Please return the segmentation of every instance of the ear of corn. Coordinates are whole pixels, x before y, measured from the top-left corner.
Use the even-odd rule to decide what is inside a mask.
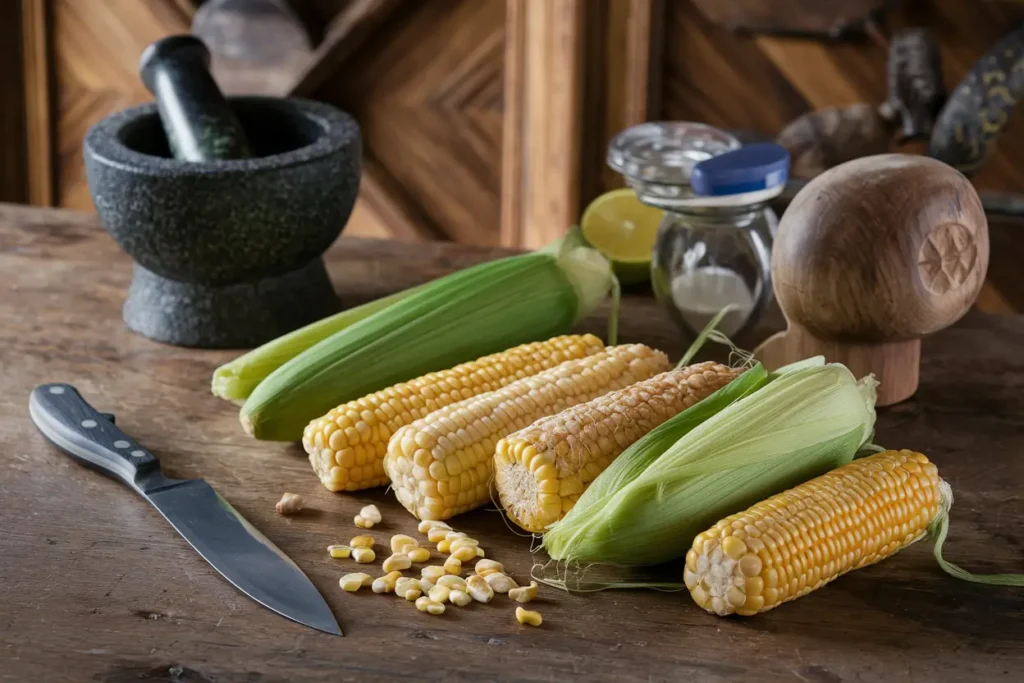
[[[384,465],[398,500],[419,519],[443,520],[489,503],[495,446],[499,440],[543,417],[662,372],[670,367],[667,356],[640,344],[610,347],[600,353],[580,359],[568,361],[534,376],[519,380],[502,388],[440,409],[396,432],[389,443]]]
[[[339,406],[307,425],[303,435],[303,444],[314,470],[326,488],[333,491],[356,490],[383,485],[389,481],[383,466],[388,441],[399,428],[427,415],[437,409],[499,388],[519,379],[533,375],[566,361],[592,355],[605,349],[603,343],[594,335],[570,335],[524,345],[400,384]]]
[[[338,405],[392,385],[524,343],[545,339],[565,332],[576,321],[588,314],[605,298],[614,281],[608,261],[592,248],[573,245],[572,233],[559,247],[482,264],[445,277],[318,343],[277,369],[254,390],[241,410],[240,419],[246,431],[259,439],[298,440],[309,422]]]
[[[212,378],[211,388],[214,395],[233,402],[243,402],[261,381],[282,365],[307,349],[336,333],[368,317],[419,290],[423,286],[405,290],[343,311],[303,327],[269,342],[216,369]]]
[[[710,361],[669,371],[544,418],[500,441],[497,445],[495,457],[495,484],[502,504],[509,518],[528,532],[541,532],[570,510],[590,483],[623,451],[647,433],[670,418],[703,400],[736,378],[743,371]]]
[[[582,500],[544,535],[543,545],[553,559],[626,565],[654,564],[682,555],[699,532],[715,521],[752,503],[850,461],[872,431],[874,420],[874,380],[858,383],[845,366],[835,364],[786,373],[753,394],[735,402],[695,427],[622,488],[588,505]]]
[[[924,537],[943,508],[942,482],[935,466],[924,455],[904,450],[882,452],[853,462],[761,502],[740,513],[731,515],[698,535],[686,557],[684,580],[696,604],[722,617],[733,613],[750,616],[803,596],[850,571],[873,564],[896,553]]]

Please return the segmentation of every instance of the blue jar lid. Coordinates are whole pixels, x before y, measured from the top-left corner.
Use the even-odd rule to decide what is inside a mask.
[[[693,167],[690,178],[692,189],[698,196],[720,196],[755,192],[774,188],[787,184],[790,156],[786,149],[776,143],[758,143],[741,147],[735,150],[726,152],[700,162]]]

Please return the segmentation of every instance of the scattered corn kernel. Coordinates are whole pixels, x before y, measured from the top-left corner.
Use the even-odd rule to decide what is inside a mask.
[[[349,546],[332,544],[327,547],[329,553],[332,558],[340,559],[349,558],[352,550]]]
[[[488,559],[482,559],[475,564],[475,573],[483,577],[484,577],[488,574],[497,572],[498,573],[504,573],[504,568],[502,563]]]
[[[476,558],[476,551],[475,547],[464,546],[452,551],[449,559],[453,559],[457,560],[461,563],[464,562],[468,562]]]
[[[429,590],[435,586],[434,581],[424,578],[419,579],[421,591],[425,593],[430,591]]]
[[[481,547],[477,546],[475,550],[476,554],[476,557],[480,558],[484,558],[486,556],[485,553],[484,549]]]
[[[436,582],[439,578],[447,573],[444,567],[436,565],[429,565],[421,569],[421,578],[429,579],[432,583]]]
[[[430,553],[429,549],[421,547],[407,548],[405,553],[413,563],[420,563],[429,561],[430,557]]]
[[[423,520],[419,522],[418,531],[423,534],[428,534],[432,529],[437,528],[450,529],[451,527],[445,522],[437,520]]]
[[[419,597],[421,589],[419,580],[411,577],[398,577],[395,583],[394,592],[401,597],[408,599],[407,594],[410,590],[415,590],[418,594],[414,597]]]
[[[434,615],[439,615],[444,613],[446,607],[442,604],[434,601],[428,597],[424,596],[419,598],[414,602],[416,606],[421,612],[425,612]]]
[[[303,499],[297,494],[285,492],[275,506],[276,512],[283,515],[289,515],[299,513],[303,508]]]
[[[365,521],[369,522],[371,526],[379,523],[383,520],[380,511],[375,505],[371,504],[362,508],[359,514]]]
[[[447,601],[450,593],[450,589],[442,585],[435,585],[427,592],[430,599],[436,602],[443,603]]]
[[[530,611],[518,606],[515,612],[517,621],[521,624],[527,624],[533,626],[540,626],[543,621],[542,615],[536,611]]]
[[[508,591],[508,596],[513,600],[520,603],[526,603],[532,600],[536,597],[538,590],[538,585],[535,581],[531,581],[529,586],[514,588]]]
[[[363,547],[357,547],[352,550],[351,557],[358,563],[372,563],[375,559],[375,553],[371,548]]]
[[[349,544],[353,549],[361,547],[366,548],[373,548],[375,544],[375,540],[373,536],[367,535],[360,535],[351,539]]]
[[[355,592],[361,587],[371,585],[373,581],[372,577],[365,573],[352,573],[342,576],[339,582],[342,589],[348,592]]]
[[[458,606],[467,606],[473,599],[468,594],[460,590],[452,590],[449,595],[449,602]]]
[[[482,576],[477,575],[469,577],[467,584],[467,593],[475,600],[482,603],[487,603],[494,597],[494,591]]]
[[[507,593],[511,590],[518,587],[518,584],[510,577],[504,573],[497,572],[486,575],[484,579],[491,588],[497,593]]]
[[[408,535],[400,534],[396,534],[391,537],[390,542],[390,546],[393,553],[402,553],[407,546],[417,547],[419,545],[417,541]]]
[[[395,590],[397,581],[401,576],[401,571],[392,571],[384,576],[375,578],[371,586],[374,593],[389,593]]]
[[[411,568],[412,563],[411,559],[406,555],[402,553],[395,553],[382,562],[382,567],[385,572],[399,571]]]
[[[434,526],[427,533],[428,540],[432,543],[438,543],[444,540],[446,535],[452,530],[447,526]]]
[[[453,552],[463,547],[475,547],[479,546],[479,542],[475,539],[464,536],[463,536],[450,539],[450,550]]]
[[[452,590],[457,590],[466,591],[466,580],[458,576],[451,574],[446,574],[438,579],[435,584],[446,587]]]
[[[360,515],[356,515],[354,518],[354,524],[358,527],[368,529],[375,525]]]
[[[444,563],[443,567],[447,573],[457,575],[461,574],[462,570],[462,562],[454,557],[448,557]]]

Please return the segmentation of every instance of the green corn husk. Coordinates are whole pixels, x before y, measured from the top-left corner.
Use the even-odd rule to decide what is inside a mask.
[[[546,532],[542,545],[554,560],[572,563],[595,563],[626,566],[657,564],[683,555],[696,535],[723,517],[851,460],[873,432],[876,381],[870,377],[858,382],[844,365],[807,366],[787,368],[761,389],[734,402],[697,425],[638,473],[613,466],[600,475],[569,513]],[[612,484],[601,482],[607,475]],[[583,499],[594,490],[589,502]]]
[[[616,286],[609,262],[595,250],[583,244],[576,230],[545,250],[481,264],[428,283],[421,290],[319,342],[280,367],[256,387],[240,411],[240,419],[246,431],[259,439],[288,441],[300,439],[306,424],[338,405],[392,385],[522,344],[565,334],[574,324],[594,310]],[[614,343],[614,324],[609,331],[609,343]]]
[[[211,389],[214,395],[226,400],[239,403],[244,402],[255,388],[276,369],[302,352],[334,334],[376,313],[422,289],[425,285],[420,285],[343,311],[305,326],[271,341],[217,368],[212,376]]]

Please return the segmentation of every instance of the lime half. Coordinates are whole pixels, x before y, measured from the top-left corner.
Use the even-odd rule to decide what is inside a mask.
[[[605,193],[596,198],[586,208],[581,219],[580,228],[586,240],[609,259],[617,276],[622,284],[635,284],[648,281],[650,276],[650,263],[658,228],[666,212],[640,202],[633,190],[624,188]]]

